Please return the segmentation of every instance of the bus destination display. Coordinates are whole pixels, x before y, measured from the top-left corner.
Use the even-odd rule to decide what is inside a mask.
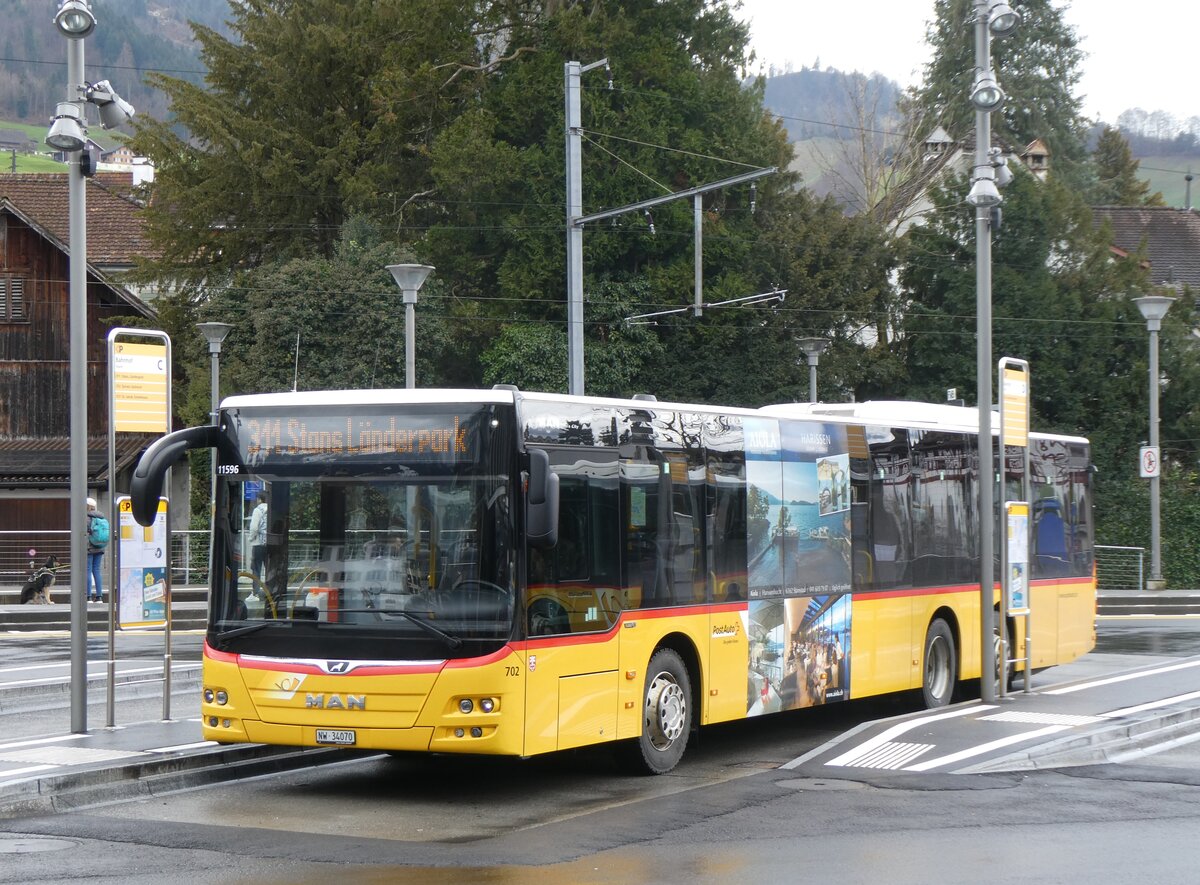
[[[280,459],[309,458],[403,457],[421,460],[461,460],[470,457],[471,439],[475,426],[470,417],[444,414],[440,415],[268,416],[230,416],[229,425],[237,438],[238,448],[246,464],[259,464]]]

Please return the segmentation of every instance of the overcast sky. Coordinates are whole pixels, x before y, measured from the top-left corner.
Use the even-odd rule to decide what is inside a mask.
[[[1189,21],[1191,5],[1180,0],[1140,0],[1132,4],[1103,0],[1077,0],[1066,9],[1066,22],[1075,28],[1085,55],[1079,88],[1085,116],[1113,123],[1122,111],[1135,106],[1151,111],[1162,109],[1182,120],[1200,114],[1200,98],[1195,90],[1197,61],[1194,22]],[[789,60],[795,70],[819,62],[822,67],[882,74],[906,86],[918,83],[929,52],[924,40],[926,25],[933,15],[933,0],[849,0],[840,3],[827,0],[743,0],[742,19],[751,21],[751,42],[761,62],[782,68]],[[993,51],[1003,51],[998,42]]]

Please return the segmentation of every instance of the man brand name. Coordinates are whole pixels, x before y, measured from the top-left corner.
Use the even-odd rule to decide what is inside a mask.
[[[342,695],[333,694],[329,695],[307,693],[305,703],[306,708],[352,710],[365,710],[366,696]]]

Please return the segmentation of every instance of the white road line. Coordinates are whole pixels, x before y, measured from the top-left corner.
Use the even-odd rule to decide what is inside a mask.
[[[1049,695],[1061,695],[1131,680],[1200,666],[1200,659],[1185,662],[1121,675],[1056,689],[1047,690],[1042,693]]]
[[[0,750],[5,750],[23,747],[40,745],[44,744],[83,739],[92,736],[88,734],[70,734],[65,735],[41,738],[23,741],[12,742],[0,744]]]
[[[34,773],[36,772],[49,770],[61,767],[57,765],[37,765],[23,768],[8,770],[0,770],[0,779],[4,779],[12,777]]]
[[[926,723],[968,715],[972,715],[985,710],[993,709],[995,705],[976,704],[933,715],[922,717],[897,724],[836,758],[825,763],[828,766],[844,766],[853,764],[853,760],[858,759],[898,736],[921,726]]]
[[[210,747],[219,745],[216,741],[199,741],[199,742],[149,749],[143,752],[152,753],[165,753]]]
[[[904,771],[923,772],[992,751],[1010,745],[1067,730],[1073,727],[1068,725],[1054,725],[1033,731],[1011,736],[982,744],[954,753],[922,762],[905,768]]]
[[[1200,698],[1200,691],[1196,691],[1138,705],[1124,708],[1100,714],[1102,717],[1111,719],[1131,715],[1148,710]]]

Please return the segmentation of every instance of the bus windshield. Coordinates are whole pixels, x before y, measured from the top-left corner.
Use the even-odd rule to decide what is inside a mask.
[[[344,418],[303,419],[227,413],[223,428],[231,435],[219,456],[219,513],[213,551],[221,568],[213,589],[208,640],[217,650],[306,658],[426,660],[481,654],[511,638],[515,610],[510,427],[485,408],[447,414],[356,417],[339,441],[328,428],[348,425]],[[446,426],[448,445],[405,451],[404,433],[431,432]],[[368,452],[354,428],[388,426],[389,441]],[[341,458],[327,457],[331,446],[342,446]]]

